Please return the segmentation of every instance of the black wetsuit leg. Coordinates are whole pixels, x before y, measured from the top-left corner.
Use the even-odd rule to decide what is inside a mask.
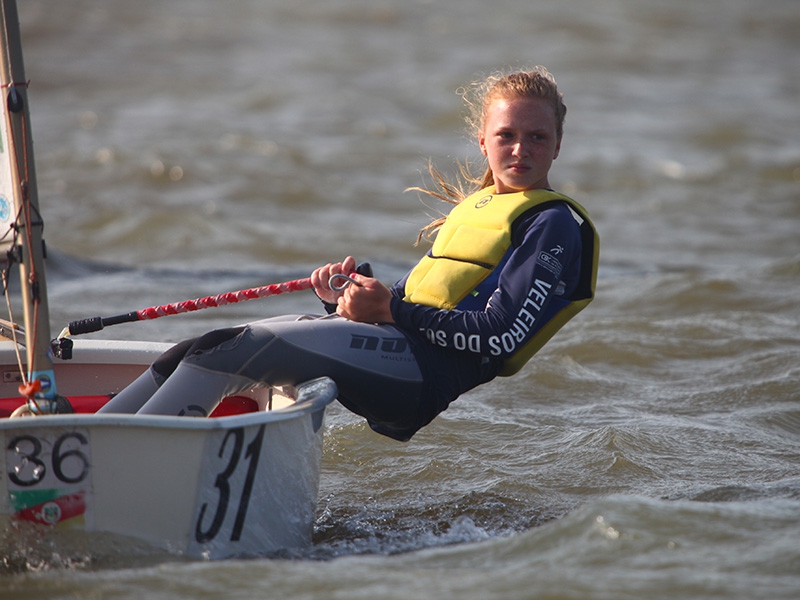
[[[154,414],[186,414],[189,404],[201,407],[209,413],[221,399],[220,394],[232,394],[258,382],[273,385],[293,385],[316,377],[327,376],[334,380],[339,391],[338,399],[350,410],[365,417],[376,431],[397,439],[407,439],[436,415],[425,397],[422,375],[408,340],[399,329],[392,326],[358,323],[333,315],[311,318],[305,316],[262,320],[239,327],[215,331],[174,349],[159,360],[157,370],[161,376],[175,370],[139,412]]]

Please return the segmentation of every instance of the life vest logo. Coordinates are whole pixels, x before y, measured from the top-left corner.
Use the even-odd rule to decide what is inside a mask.
[[[486,206],[490,203],[493,198],[493,196],[491,195],[487,195],[476,202],[475,207],[476,208],[482,208]]]
[[[542,250],[537,257],[537,264],[543,267],[557,276],[559,276],[563,267],[560,261],[552,255]]]

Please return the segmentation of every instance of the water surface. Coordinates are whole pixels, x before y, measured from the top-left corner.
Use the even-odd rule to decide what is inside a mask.
[[[800,89],[800,6],[794,1],[572,0],[549,4],[520,1],[228,0],[25,2],[20,6],[42,211],[45,216],[52,327],[58,330],[69,321],[304,276],[316,265],[351,254],[373,263],[377,276],[389,284],[424,252],[412,245],[417,231],[440,208],[402,190],[423,183],[428,159],[450,173],[458,160],[480,158],[463,127],[458,88],[496,67],[544,64],[556,74],[569,108],[564,143],[550,182],[588,207],[601,233],[602,256],[597,299],[519,374],[466,394],[407,445],[379,437],[338,405],[328,413],[315,544],[296,556],[208,564],[110,544],[88,548],[69,538],[56,548],[39,542],[5,553],[0,571],[0,598],[504,598],[796,598],[800,590]],[[319,310],[313,295],[298,294],[108,329],[96,337],[174,341],[217,327],[293,310]]]

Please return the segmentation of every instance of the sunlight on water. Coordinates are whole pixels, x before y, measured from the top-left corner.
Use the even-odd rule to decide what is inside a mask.
[[[369,261],[387,284],[402,276],[426,248],[412,246],[417,232],[441,207],[402,190],[424,184],[428,160],[452,174],[459,159],[481,159],[463,127],[458,87],[499,66],[545,64],[555,73],[569,107],[562,148],[550,181],[586,206],[599,228],[602,249],[597,299],[519,374],[466,394],[406,445],[381,438],[338,404],[328,410],[314,544],[307,550],[248,561],[203,562],[117,540],[60,536],[56,546],[30,531],[6,544],[19,530],[3,525],[0,598],[144,597],[449,598],[797,598],[800,440],[800,252],[798,186],[800,182],[800,12],[794,1],[567,1],[562,3],[346,0],[121,2],[25,0],[20,7],[40,197],[49,252],[48,277],[52,330],[72,321],[307,276],[316,265],[350,254]],[[177,341],[211,329],[282,313],[320,311],[314,295],[300,293],[107,329],[95,337]]]

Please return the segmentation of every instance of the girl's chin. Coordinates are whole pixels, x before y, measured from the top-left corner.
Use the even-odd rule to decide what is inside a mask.
[[[495,187],[498,191],[498,193],[511,193],[528,191],[534,189],[544,188],[549,187],[545,183],[530,181],[519,180],[515,181],[506,181],[499,184],[496,183]]]

